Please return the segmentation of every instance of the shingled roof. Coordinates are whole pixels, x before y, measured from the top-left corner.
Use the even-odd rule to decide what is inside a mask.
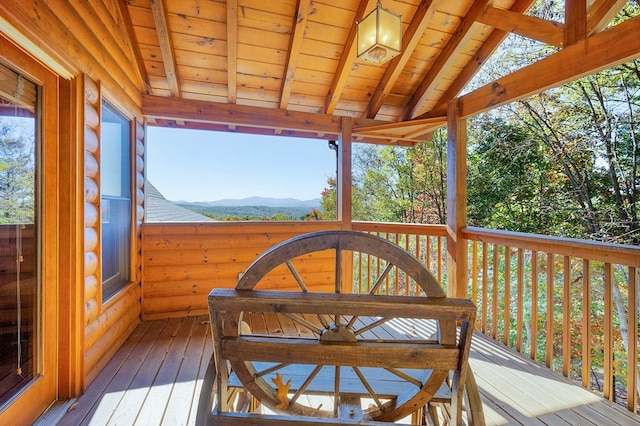
[[[147,180],[145,193],[146,209],[146,222],[213,222],[215,220],[175,204],[168,200]]]

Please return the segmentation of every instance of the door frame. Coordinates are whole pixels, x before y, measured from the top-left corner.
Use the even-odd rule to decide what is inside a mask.
[[[41,307],[39,318],[40,331],[37,343],[39,358],[37,362],[39,373],[33,380],[2,408],[0,415],[1,424],[24,424],[32,422],[58,398],[58,325],[58,290],[61,283],[59,273],[60,254],[58,250],[59,236],[58,220],[60,215],[58,196],[59,192],[59,128],[58,105],[59,99],[58,76],[28,55],[0,33],[0,60],[5,64],[40,86],[41,101],[39,153],[40,157],[38,162],[39,172],[38,186],[39,192],[39,205],[37,218],[39,225],[39,276],[41,287],[40,299]]]

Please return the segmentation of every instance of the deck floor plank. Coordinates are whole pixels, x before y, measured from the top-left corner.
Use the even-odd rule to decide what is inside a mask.
[[[159,320],[142,323],[75,404],[75,409],[64,415],[58,425],[95,424],[194,425],[202,379],[213,350],[208,316],[190,318]],[[487,425],[625,425],[640,424],[640,417],[596,395],[497,342],[477,332],[473,337],[470,363],[474,372],[482,400]],[[266,315],[263,319],[247,317],[254,332],[269,334],[280,334],[292,328],[301,328],[294,322],[281,322],[273,315]],[[404,324],[406,332],[395,327],[387,331],[365,332],[372,338],[388,338],[393,335],[421,338],[429,337],[433,329],[419,325]]]
[[[196,317],[192,317],[181,321],[173,339],[166,353],[166,356],[161,364],[139,412],[136,417],[140,423],[151,424],[160,424],[162,420],[172,392],[173,388],[177,382],[177,378],[182,362],[184,358]]]
[[[108,425],[133,425],[138,417],[140,411],[158,373],[166,357],[171,344],[174,339],[182,321],[179,319],[169,319],[164,324],[162,331],[148,353],[144,361],[135,374],[130,384],[129,388],[122,393],[122,397],[109,420]],[[145,424],[142,417],[139,424]]]
[[[105,396],[112,392],[114,388],[122,389],[123,387],[113,383],[116,377],[122,377],[121,370],[135,355],[145,351],[145,343],[155,339],[154,334],[159,332],[162,326],[162,323],[147,322],[143,322],[136,328],[132,334],[105,367],[97,376],[81,397],[77,399],[63,419],[65,424],[74,425],[85,424],[90,421],[98,406]]]
[[[208,317],[202,316],[195,318],[191,333],[176,379],[161,424],[166,425],[180,425],[195,424],[195,417],[190,418],[191,409],[186,411],[185,407],[192,407],[199,394],[198,384],[201,384],[202,379],[212,352],[212,344]]]

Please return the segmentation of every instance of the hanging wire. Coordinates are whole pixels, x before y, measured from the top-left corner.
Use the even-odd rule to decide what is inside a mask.
[[[17,367],[16,371],[17,375],[22,375],[21,360],[22,347],[21,344],[21,324],[22,320],[21,309],[21,272],[22,250],[22,224],[16,224],[16,275],[17,273],[16,287],[17,320]]]

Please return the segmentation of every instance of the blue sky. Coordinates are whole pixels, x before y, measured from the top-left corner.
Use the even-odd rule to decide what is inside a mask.
[[[147,129],[147,178],[168,200],[209,201],[229,198],[236,199],[257,196],[279,198],[294,198],[304,200],[319,198],[323,189],[327,186],[327,179],[335,175],[335,151],[329,149],[327,141],[282,137],[266,136],[155,127],[150,125]]]

